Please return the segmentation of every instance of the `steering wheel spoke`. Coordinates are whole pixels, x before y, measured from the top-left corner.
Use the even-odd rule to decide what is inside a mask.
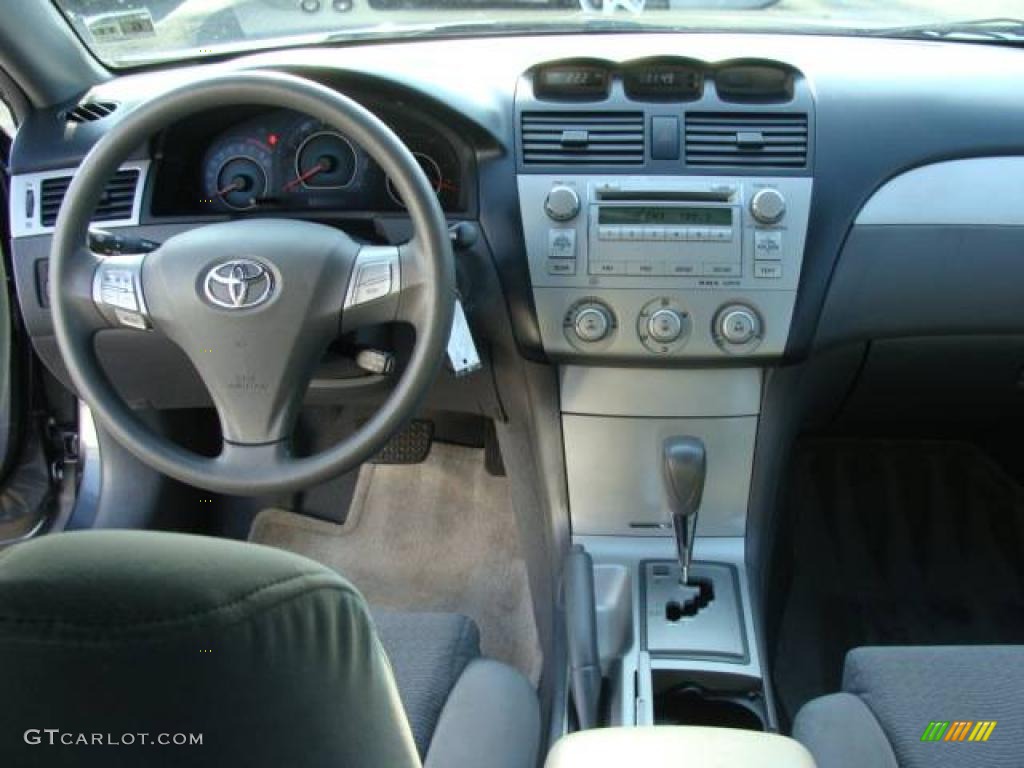
[[[349,332],[362,327],[393,322],[398,319],[404,276],[399,248],[395,246],[364,245],[358,252],[351,272],[342,312],[342,332]]]
[[[97,257],[92,279],[92,300],[108,327],[126,328],[138,330],[152,329],[143,286],[143,264],[147,254],[130,254],[117,256]]]

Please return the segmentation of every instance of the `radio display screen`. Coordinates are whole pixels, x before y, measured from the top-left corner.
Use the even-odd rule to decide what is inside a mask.
[[[705,226],[732,226],[732,209],[727,207],[650,206],[603,206],[599,208],[598,223],[602,225],[652,225]]]

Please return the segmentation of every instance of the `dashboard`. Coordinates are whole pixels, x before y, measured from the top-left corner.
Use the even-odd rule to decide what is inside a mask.
[[[470,253],[460,253],[460,270],[478,273],[474,286],[461,286],[468,303],[506,311],[518,352],[529,360],[617,365],[751,365],[751,361],[797,361],[827,346],[888,336],[1024,330],[1024,321],[1007,294],[1024,276],[1020,253],[1024,189],[999,175],[1024,154],[1024,59],[1019,50],[991,45],[837,37],[736,34],[581,35],[403,42],[346,48],[272,51],[220,62],[118,76],[69,102],[36,112],[17,138],[12,156],[12,220],[15,276],[23,314],[34,338],[52,345],[52,327],[40,281],[61,188],[89,148],[137,102],[211,72],[263,67],[305,76],[357,98],[393,128],[419,159],[451,222],[471,221],[480,234]],[[344,136],[299,114],[267,110],[218,110],[168,129],[126,162],[119,183],[136,185],[127,205],[96,218],[106,225],[157,239],[213,219],[290,214],[334,223],[371,241],[402,242],[409,221],[380,169]],[[64,115],[80,101],[118,104],[110,116],[70,127]],[[927,168],[928,189],[900,181]],[[495,281],[478,276],[493,268]]]

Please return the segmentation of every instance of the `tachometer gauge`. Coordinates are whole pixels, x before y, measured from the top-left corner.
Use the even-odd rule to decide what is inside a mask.
[[[349,186],[355,178],[358,164],[358,155],[352,143],[340,133],[329,129],[314,121],[307,121],[301,125],[291,144],[295,147],[294,164],[294,175],[283,184],[282,191],[287,193],[301,189],[341,189]]]
[[[431,186],[439,197],[445,187],[446,181],[440,165],[432,156],[422,152],[412,152],[415,158],[424,172]],[[389,176],[386,180],[386,187],[388,195],[395,204],[403,208],[405,207],[399,193]]]
[[[208,199],[219,201],[233,210],[245,210],[253,208],[268,195],[273,160],[270,150],[257,140],[239,140],[225,144],[208,157],[205,168],[204,184]]]

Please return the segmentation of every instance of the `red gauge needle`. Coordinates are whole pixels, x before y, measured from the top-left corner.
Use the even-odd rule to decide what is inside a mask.
[[[243,179],[237,178],[225,187],[217,192],[217,197],[222,197],[230,192],[242,190],[245,183]]]
[[[289,192],[300,184],[310,179],[316,175],[329,169],[329,165],[326,161],[322,160],[311,168],[294,179],[286,183],[283,187],[283,191]]]
[[[439,191],[444,190],[452,192],[456,192],[458,188],[455,184],[446,179],[442,179],[439,183]]]

